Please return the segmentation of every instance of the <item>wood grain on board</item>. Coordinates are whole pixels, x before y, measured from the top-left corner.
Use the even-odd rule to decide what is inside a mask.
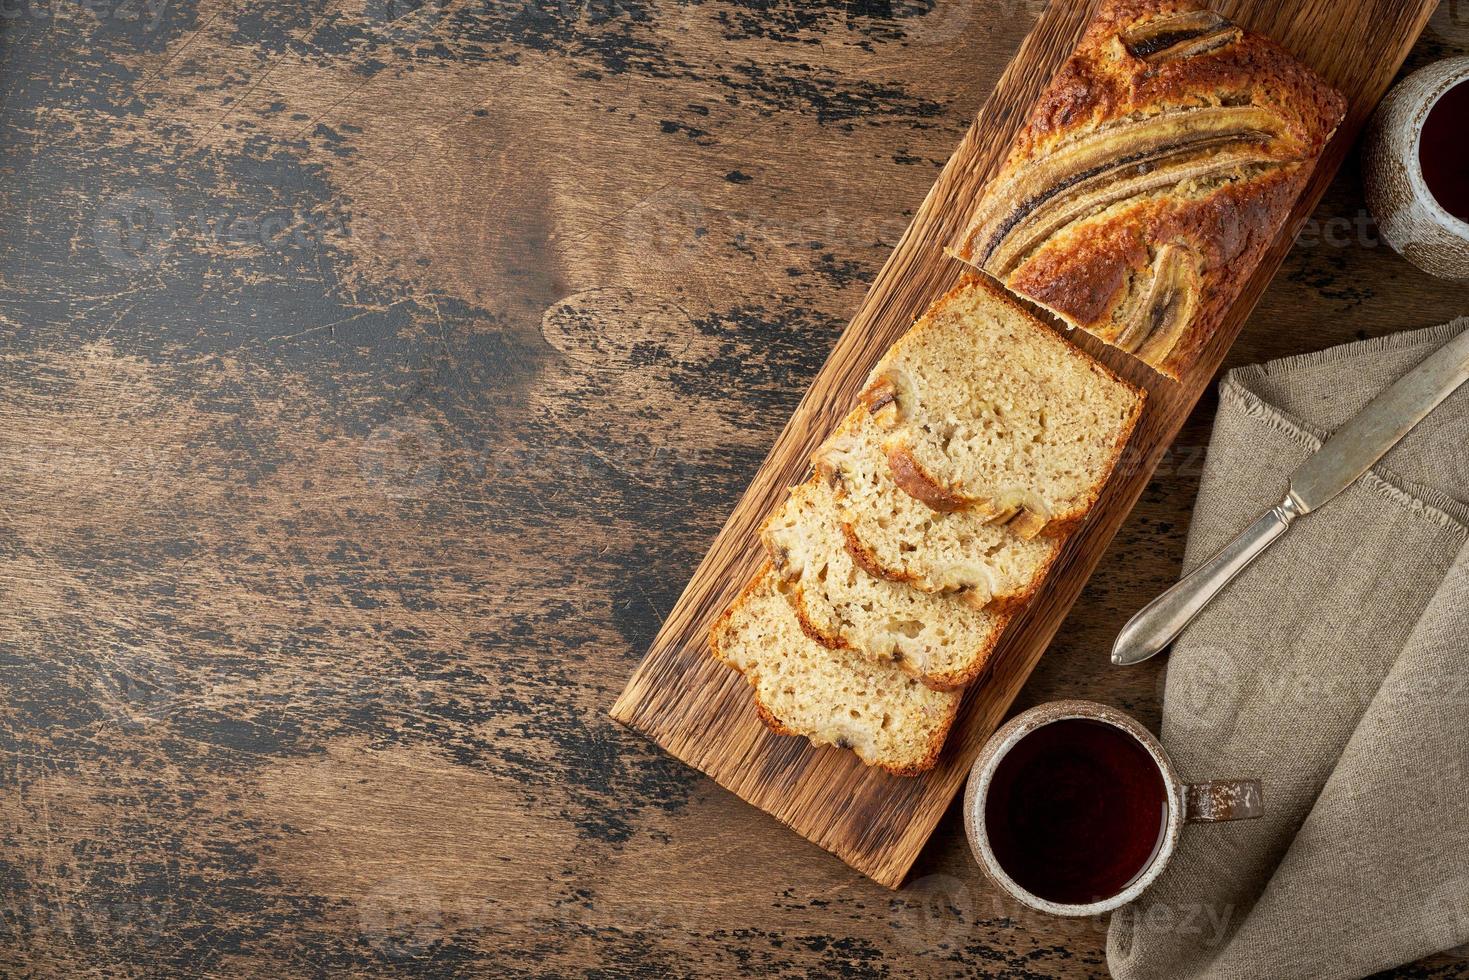
[[[976,751],[998,724],[1046,648],[1162,456],[1209,383],[1244,322],[1437,4],[1430,0],[1311,0],[1297,4],[1235,3],[1220,7],[1227,15],[1278,40],[1348,97],[1348,114],[1281,234],[1191,372],[1176,385],[1082,334],[1078,343],[1150,394],[1125,458],[1081,532],[1072,537],[1040,595],[1006,632],[986,678],[970,689],[937,768],[918,778],[900,778],[867,768],[851,752],[814,748],[802,738],[775,736],[758,720],[745,679],[707,656],[704,633],[757,568],[761,555],[755,529],[801,474],[811,452],[849,408],[873,364],[929,303],[954,283],[964,268],[941,253],[953,242],[1032,102],[1077,42],[1096,5],[1054,2],[1044,11],[874,282],[864,301],[696,572],[612,711],[613,717],[648,735],[670,752],[884,885],[898,887],[964,779]]]

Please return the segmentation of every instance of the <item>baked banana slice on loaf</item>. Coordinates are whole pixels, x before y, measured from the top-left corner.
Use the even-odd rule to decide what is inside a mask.
[[[808,635],[830,649],[846,649],[866,659],[896,665],[935,689],[952,689],[966,684],[982,672],[1006,624],[1008,616],[971,605],[951,595],[926,593],[901,583],[874,577],[858,567],[846,548],[839,524],[839,512],[830,486],[817,478],[793,488],[785,504],[766,522],[761,537],[776,572],[782,579],[800,624]]]
[[[1019,608],[1034,594],[1060,550],[1063,538],[1046,535],[1027,539],[973,511],[938,512],[902,491],[893,480],[882,444],[884,433],[868,413],[860,408],[851,413],[812,458],[819,475],[829,484],[837,502],[839,523],[847,549],[859,566],[872,575],[905,583],[924,592],[951,592],[970,604],[998,611]]]
[[[885,435],[883,442],[894,482],[904,491],[939,511],[971,510],[987,521],[1006,522],[1021,536],[1066,533],[1083,519],[1116,465],[1140,413],[1144,395],[1047,327],[987,279],[972,276],[935,303],[877,364],[861,400]]]
[[[854,751],[864,762],[900,775],[915,775],[933,767],[954,718],[961,695],[933,690],[889,663],[877,662],[846,651],[827,649],[804,634],[773,570],[767,563],[710,631],[710,647],[718,658],[740,671],[754,688],[757,709],[768,727],[779,733],[805,736],[817,745],[832,745]]]
[[[1276,43],[1242,29],[1194,0],[1111,0],[1104,2],[1075,52],[1057,73],[1017,135],[998,174],[988,185],[953,253],[1065,320],[1134,355],[1175,380],[1192,365],[1278,233],[1344,113],[1343,98]]]

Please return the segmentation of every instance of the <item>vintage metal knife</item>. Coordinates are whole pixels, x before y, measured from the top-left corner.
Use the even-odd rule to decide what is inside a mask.
[[[1250,525],[1218,553],[1139,611],[1122,629],[1113,646],[1112,663],[1130,666],[1150,658],[1169,645],[1193,618],[1253,560],[1286,531],[1294,519],[1321,506],[1352,484],[1445,398],[1469,378],[1469,332],[1464,331],[1378,395],[1325,441],[1321,447],[1291,474],[1285,499]]]

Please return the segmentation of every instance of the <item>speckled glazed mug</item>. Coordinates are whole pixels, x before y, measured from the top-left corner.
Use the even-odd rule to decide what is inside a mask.
[[[1136,720],[1118,710],[1092,702],[1071,700],[1046,703],[1018,715],[995,733],[973,765],[967,785],[963,811],[966,832],[974,857],[989,877],[1023,904],[1043,912],[1064,916],[1089,916],[1111,911],[1135,900],[1156,880],[1169,863],[1186,824],[1252,819],[1263,815],[1261,788],[1257,780],[1245,779],[1187,782],[1181,778],[1158,739]],[[1073,719],[1097,722],[1119,730],[1147,754],[1162,780],[1164,816],[1152,854],[1133,878],[1113,894],[1089,902],[1061,902],[1042,897],[1018,883],[996,854],[987,820],[987,805],[998,768],[1011,752],[1046,726]]]
[[[1366,201],[1384,240],[1414,265],[1436,277],[1469,282],[1469,223],[1449,212],[1436,197],[1425,178],[1421,154],[1423,130],[1430,114],[1446,93],[1469,80],[1469,57],[1457,57],[1430,64],[1406,77],[1389,91],[1372,117],[1363,139],[1363,179]]]

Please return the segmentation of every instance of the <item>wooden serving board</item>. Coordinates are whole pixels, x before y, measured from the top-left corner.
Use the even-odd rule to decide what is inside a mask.
[[[1052,0],[945,168],[766,460],[668,617],[649,652],[612,709],[612,715],[872,878],[897,888],[963,781],[979,748],[998,725],[1220,362],[1436,5],[1436,0],[1313,0],[1220,3],[1220,12],[1281,42],[1348,97],[1348,114],[1285,228],[1190,374],[1176,385],[1079,331],[1071,337],[1122,375],[1149,390],[1147,406],[1124,459],[1081,532],[1073,536],[1036,601],[1007,630],[985,679],[970,688],[936,769],[916,779],[891,776],[865,766],[847,751],[813,748],[804,738],[775,736],[758,720],[746,680],[708,655],[705,634],[713,619],[732,601],[762,560],[756,529],[806,469],[808,456],[849,409],[873,364],[933,300],[952,286],[966,267],[942,255],[944,246],[953,242],[1035,98],[1076,44],[1097,3]]]

